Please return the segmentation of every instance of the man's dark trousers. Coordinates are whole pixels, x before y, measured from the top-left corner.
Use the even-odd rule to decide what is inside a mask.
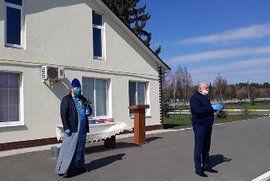
[[[194,154],[195,170],[198,171],[202,171],[206,168],[210,168],[209,153],[211,141],[212,125],[199,125],[195,123],[193,123],[193,130],[195,134],[195,141]]]

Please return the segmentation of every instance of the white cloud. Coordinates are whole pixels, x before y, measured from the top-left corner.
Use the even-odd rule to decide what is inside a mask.
[[[236,57],[250,55],[269,55],[270,53],[270,46],[263,46],[265,47],[250,48],[252,47],[247,48],[231,49],[224,49],[212,51],[203,52],[199,53],[185,55],[172,58],[167,61],[169,64],[175,64],[187,62],[188,63],[198,62],[207,60],[218,59],[233,57]]]
[[[193,82],[199,82],[204,81],[213,82],[219,73],[225,78],[226,78],[229,83],[242,82],[249,80],[247,79],[252,79],[252,81],[257,82],[265,82],[269,81],[268,75],[270,74],[270,57],[268,58],[254,59],[248,60],[244,60],[232,63],[219,65],[217,66],[208,66],[194,69],[190,70],[192,77],[193,80],[196,80]]]
[[[253,25],[246,27],[239,28],[223,32],[211,35],[195,37],[193,38],[189,38],[181,40],[177,43],[183,44],[187,44],[206,43],[226,43],[234,41],[247,39],[260,38],[267,36],[270,36],[270,24],[266,23],[268,24],[261,24]]]
[[[260,70],[256,72],[247,69],[238,71],[220,73],[221,76],[225,78],[228,82],[230,84],[238,83],[243,82],[247,82],[248,80],[251,82],[261,83],[265,82],[269,82],[269,78],[268,80],[265,75],[269,75],[270,74],[270,70],[269,68],[260,69]],[[193,75],[192,73],[192,78],[194,85],[198,84],[200,82],[209,82],[213,83],[218,74],[208,73],[210,74],[197,75]]]
[[[248,80],[251,82],[261,83],[265,82],[269,82],[269,78],[268,80],[265,75],[269,75],[270,73],[270,69],[268,68],[265,68],[261,69],[256,71],[256,72],[249,69],[246,69],[232,72],[228,72],[220,73],[221,76],[225,78],[228,82],[230,84],[243,82],[247,82]],[[195,75],[192,74],[192,78],[194,85],[198,84],[200,82],[211,82],[213,83],[218,74],[210,73],[209,74]]]
[[[193,69],[191,70],[194,72],[196,72],[196,74],[215,73],[221,73],[226,71],[230,71],[231,72],[236,70],[238,71],[242,69],[248,69],[252,71],[254,68],[261,67],[265,67],[267,64],[269,69],[270,63],[270,57],[268,58],[262,58],[258,59],[244,60],[226,64],[217,65],[213,66],[209,66]]]

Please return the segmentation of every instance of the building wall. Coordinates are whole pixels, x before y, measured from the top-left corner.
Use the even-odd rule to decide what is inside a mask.
[[[50,0],[46,1],[38,0],[24,0],[25,26],[25,35],[26,45],[24,49],[12,48],[5,47],[4,38],[0,35],[0,71],[19,72],[22,78],[21,85],[22,96],[20,101],[22,125],[6,127],[0,127],[0,143],[28,140],[55,137],[55,125],[61,124],[59,107],[62,97],[69,92],[70,81],[75,77],[80,80],[84,77],[106,78],[110,80],[110,85],[109,94],[110,104],[109,116],[114,117],[116,121],[124,122],[133,127],[133,119],[129,117],[128,105],[129,107],[128,84],[129,81],[144,81],[149,82],[150,115],[146,120],[146,125],[156,125],[160,124],[159,111],[158,73],[156,64],[149,54],[144,51],[119,24],[114,21],[95,1],[70,1],[60,0],[56,1]],[[103,61],[94,60],[92,53],[92,9],[103,15],[106,40],[106,59]],[[61,81],[55,82],[42,82],[40,74],[42,65],[47,65],[64,66],[66,78]],[[4,35],[4,15],[5,9],[4,2],[0,1],[0,34]]]

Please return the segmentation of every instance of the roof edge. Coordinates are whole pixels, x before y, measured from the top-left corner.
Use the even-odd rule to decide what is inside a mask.
[[[105,5],[105,6],[113,15],[117,17],[118,21],[119,19],[120,21],[125,27],[129,29],[129,30],[133,35],[134,36],[138,39],[141,44],[143,44],[143,45],[152,56],[152,57],[157,59],[159,61],[155,61],[163,67],[164,71],[170,71],[171,69],[158,55],[154,53],[154,52],[149,46],[145,45],[145,43],[143,41],[131,28],[112,10],[104,0],[101,0],[102,4]],[[96,1],[99,2],[99,0]]]

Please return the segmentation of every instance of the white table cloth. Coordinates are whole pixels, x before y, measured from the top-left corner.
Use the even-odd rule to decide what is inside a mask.
[[[110,137],[120,133],[124,131],[124,130],[133,131],[131,130],[133,129],[123,122],[106,122],[108,123],[90,124],[89,125],[89,132],[87,135],[87,139],[86,137],[87,142],[99,141]],[[56,128],[56,134],[57,140],[61,140],[64,134],[63,126],[61,125],[57,125]]]

